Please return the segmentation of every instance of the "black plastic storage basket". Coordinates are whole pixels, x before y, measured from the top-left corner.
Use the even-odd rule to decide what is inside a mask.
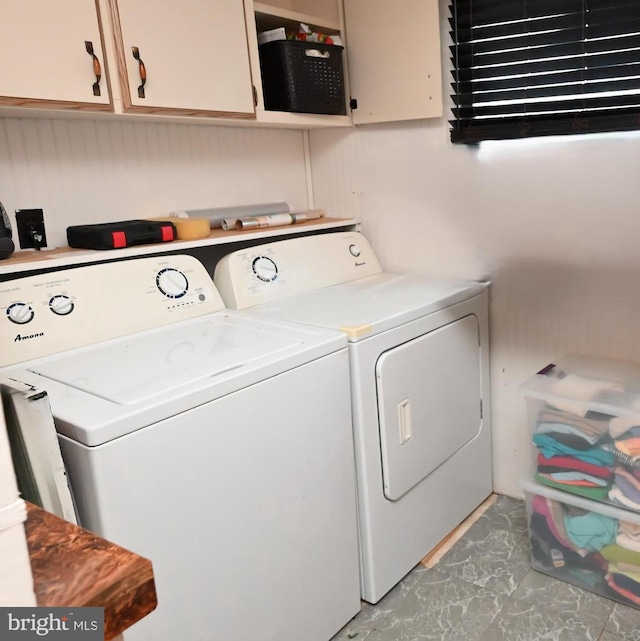
[[[344,79],[342,56],[343,47],[295,40],[277,40],[260,45],[260,59],[265,107],[266,110],[306,113],[346,115]]]

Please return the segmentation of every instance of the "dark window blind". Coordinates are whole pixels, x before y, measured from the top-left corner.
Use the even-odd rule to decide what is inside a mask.
[[[450,9],[454,118],[451,123],[451,142],[472,144],[485,140],[640,129],[640,0],[453,0]]]

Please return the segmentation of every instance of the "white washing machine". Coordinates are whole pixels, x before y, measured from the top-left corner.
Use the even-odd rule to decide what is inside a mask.
[[[305,638],[326,641],[359,610],[358,543],[347,341],[342,333],[316,328],[251,319],[227,312],[204,266],[190,256],[169,256],[83,267],[0,283],[0,333],[2,374],[24,381],[48,392],[81,524],[116,543],[149,558],[153,564],[159,604],[156,610],[125,633],[126,641],[297,641],[303,629]]]
[[[492,492],[492,477],[488,343],[488,284],[473,282],[445,282],[417,276],[385,274],[366,239],[360,233],[347,232],[292,239],[241,250],[224,257],[216,267],[214,280],[228,308],[243,309],[249,318],[290,320],[306,327],[314,326],[341,330],[349,339],[358,496],[362,598],[374,604]]]

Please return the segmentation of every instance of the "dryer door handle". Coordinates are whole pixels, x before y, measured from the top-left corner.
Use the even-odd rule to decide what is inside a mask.
[[[412,435],[412,424],[411,403],[410,399],[406,399],[398,404],[398,411],[399,433],[400,444],[403,445],[411,439]]]

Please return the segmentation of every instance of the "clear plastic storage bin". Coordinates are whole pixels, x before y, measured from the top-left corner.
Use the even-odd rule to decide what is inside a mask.
[[[640,512],[640,364],[577,356],[566,356],[537,373],[519,387],[528,405],[528,420],[532,443],[533,474],[536,481],[562,491],[627,509]]]
[[[640,609],[640,515],[622,509],[596,502],[550,488],[531,481],[524,481],[522,485],[526,498],[532,567],[536,570],[621,603]]]

